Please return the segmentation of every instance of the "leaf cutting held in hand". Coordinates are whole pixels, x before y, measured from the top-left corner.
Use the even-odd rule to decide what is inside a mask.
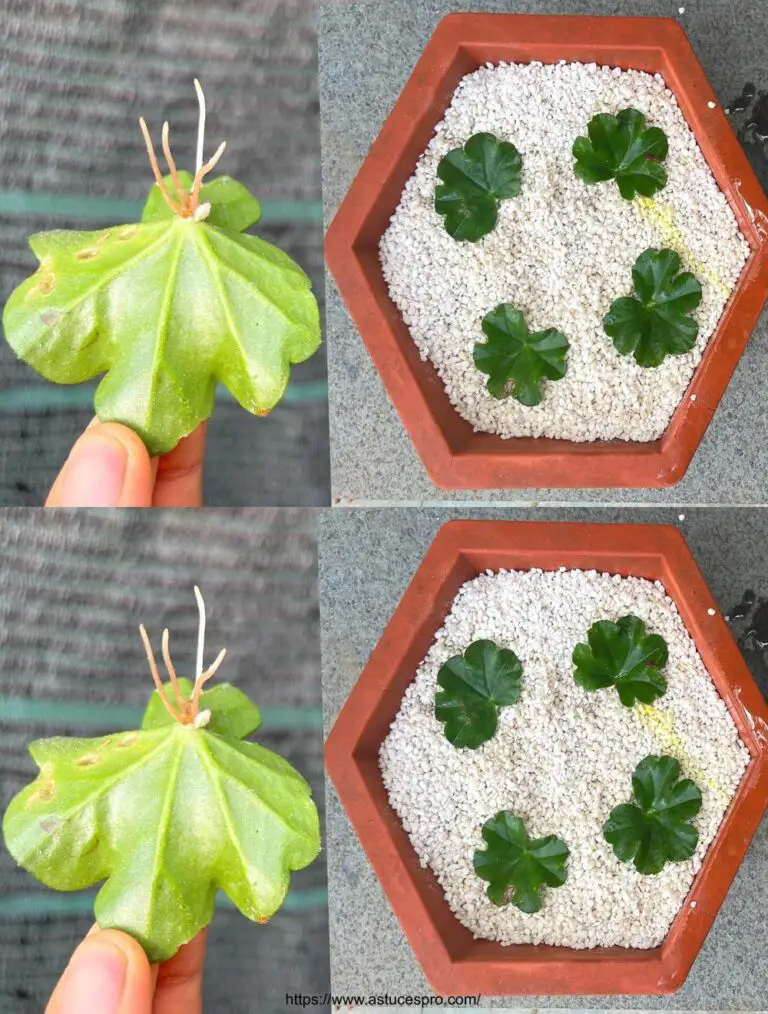
[[[168,451],[212,414],[217,381],[249,412],[263,416],[280,401],[288,384],[291,366],[308,358],[320,344],[319,312],[308,277],[288,255],[266,241],[243,231],[260,219],[259,202],[242,185],[227,177],[204,182],[223,152],[224,146],[193,175],[176,170],[164,124],[163,148],[171,173],[162,178],[146,126],[141,120],[155,180],[140,222],[92,231],[55,231],[34,234],[28,241],[41,266],[11,294],[2,316],[6,337],[18,356],[48,379],[58,383],[79,383],[104,374],[95,394],[95,412],[102,421],[118,421],[136,430],[154,456]]]
[[[566,355],[570,343],[561,332],[553,328],[531,333],[522,313],[511,304],[503,303],[484,316],[482,328],[488,342],[474,344],[473,359],[478,370],[488,375],[487,388],[492,397],[500,399],[510,395],[525,406],[536,406],[542,401],[541,385],[544,380],[558,381],[566,374]]]
[[[4,841],[17,862],[49,887],[62,891],[79,890],[105,880],[96,897],[95,914],[99,927],[125,930],[142,944],[151,962],[165,961],[212,920],[216,890],[222,890],[248,919],[263,923],[281,907],[287,893],[291,872],[309,865],[320,851],[319,820],[308,783],[287,761],[261,745],[243,739],[260,726],[259,711],[242,692],[224,683],[207,692],[204,687],[223,659],[223,653],[192,682],[177,679],[170,656],[167,630],[163,637],[163,655],[171,680],[161,684],[147,636],[141,627],[156,688],[140,729],[91,739],[55,738],[33,742],[29,749],[41,774],[12,800],[3,820]]]
[[[604,331],[610,336],[617,351],[623,355],[634,354],[635,361],[642,367],[658,367],[668,355],[682,355],[691,351],[698,335],[698,323],[688,314],[700,304],[702,296],[701,285],[691,272],[680,272],[680,257],[675,251],[667,249],[648,249],[641,254],[633,267],[634,295],[615,300],[603,320]]]
[[[439,161],[436,174],[442,182],[435,187],[435,210],[443,217],[446,230],[454,239],[475,242],[493,230],[497,222],[499,201],[514,197],[520,192],[522,161],[520,154],[511,142],[501,141],[489,133],[478,133],[469,138],[463,147],[451,150]]]
[[[575,681],[586,690],[591,691],[612,687],[617,689],[620,702],[630,708],[638,701],[644,704],[650,704],[667,691],[667,682],[661,671],[668,659],[668,648],[663,638],[657,634],[646,635],[644,622],[636,616],[626,615],[617,622],[604,620],[595,622],[588,631],[588,643],[577,644],[572,655]]]
[[[627,108],[615,115],[604,113],[593,116],[588,125],[588,136],[579,136],[573,144],[574,173],[588,185],[615,179],[622,197],[630,201],[638,194],[649,198],[667,184],[667,174],[660,161],[666,158],[668,147],[666,135],[659,127],[646,127],[645,116],[636,109]]]
[[[553,835],[536,839],[529,838],[524,822],[511,811],[501,811],[483,825],[482,835],[487,847],[474,853],[473,866],[479,877],[488,882],[487,896],[497,907],[511,903],[523,912],[531,914],[541,909],[541,891],[544,886],[555,888],[562,886],[567,880],[566,862],[570,852],[565,842]]]
[[[478,640],[469,645],[462,655],[452,657],[441,666],[436,680],[440,688],[435,697],[435,716],[444,726],[445,737],[456,747],[475,749],[493,737],[497,729],[499,708],[517,703],[521,693],[522,665],[513,651],[499,647],[490,640]]]
[[[680,779],[680,763],[671,756],[651,756],[644,758],[638,765],[632,777],[633,799],[631,803],[620,805],[613,809],[603,828],[604,837],[611,844],[618,859],[624,863],[632,862],[639,873],[649,875],[659,873],[668,862],[681,862],[692,858],[698,842],[698,831],[689,821],[700,812],[702,801],[701,792],[691,779]]]

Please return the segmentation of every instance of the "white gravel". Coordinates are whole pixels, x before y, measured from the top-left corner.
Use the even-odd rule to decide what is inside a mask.
[[[750,251],[673,96],[660,76],[576,63],[548,64],[491,64],[464,77],[411,179],[379,247],[384,276],[422,357],[432,361],[456,410],[477,429],[507,436],[543,436],[585,441],[604,439],[654,441],[664,432],[685,391]],[[600,322],[614,299],[632,292],[631,269],[639,254],[649,247],[672,247],[680,254],[683,270],[693,270],[703,287],[703,300],[695,315],[701,329],[693,352],[666,360],[658,369],[644,369],[617,353]],[[501,202],[497,228],[476,244],[452,240],[433,204],[439,158],[482,130],[514,143],[524,159],[520,196]],[[667,186],[650,202],[622,200],[614,181],[587,187],[573,174],[571,146],[597,112],[615,113],[632,105],[666,133],[669,143]],[[510,398],[493,400],[472,360],[473,344],[483,340],[481,318],[503,301],[521,308],[531,329],[559,328],[571,342],[564,380],[545,383],[542,404],[531,409]]]
[[[581,948],[616,945],[643,949],[659,945],[682,905],[750,757],[673,603],[659,583],[579,570],[552,572],[489,571],[464,585],[406,695],[379,754],[387,794],[423,864],[432,868],[456,917],[477,936],[507,943],[541,943]],[[665,753],[678,757],[684,777],[693,777],[703,794],[703,806],[695,822],[700,839],[693,859],[668,866],[658,875],[644,876],[619,861],[602,835],[602,825],[613,807],[631,799],[631,774],[644,755]],[[523,665],[522,695],[518,704],[502,709],[496,736],[477,750],[458,750],[447,741],[433,711],[439,665],[482,637],[515,651]],[[655,709],[623,708],[614,689],[587,693],[572,678],[571,652],[597,619],[617,619],[630,612],[645,620],[647,632],[660,633],[668,644],[667,691]],[[496,907],[485,897],[486,884],[473,871],[472,856],[482,845],[482,823],[505,808],[522,817],[531,836],[554,834],[564,839],[570,849],[567,884],[558,889],[545,888],[541,912],[527,916],[511,905]]]

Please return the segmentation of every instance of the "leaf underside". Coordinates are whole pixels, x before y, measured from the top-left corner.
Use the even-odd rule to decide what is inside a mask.
[[[566,862],[570,851],[562,840],[552,835],[536,839],[529,838],[524,822],[511,811],[501,811],[485,823],[482,830],[482,836],[487,846],[485,850],[476,850],[473,859],[474,870],[481,879],[488,881],[487,896],[497,907],[511,903],[523,912],[533,914],[541,909],[541,891],[544,886],[555,888],[562,886],[567,880]]]
[[[698,844],[698,832],[689,821],[699,813],[702,803],[701,792],[691,779],[680,779],[680,765],[674,757],[649,755],[639,763],[632,777],[633,801],[613,809],[603,828],[604,837],[611,844],[618,859],[626,863],[632,862],[639,873],[649,875],[659,873],[668,862],[681,862],[691,858]]]
[[[289,379],[291,365],[307,359],[320,345],[318,308],[307,276],[289,256],[260,238],[241,232],[260,217],[259,203],[238,182],[222,176],[201,188],[201,199],[212,204],[207,221],[196,222],[173,215],[154,186],[140,222],[91,232],[55,231],[33,234],[29,244],[40,262],[39,270],[13,292],[2,315],[6,338],[18,356],[52,382],[77,383],[105,374],[96,391],[95,408],[100,420],[124,422],[142,437],[151,454],[166,453],[212,413],[216,382],[224,384],[244,409],[263,416],[281,400]]]
[[[539,404],[542,397],[541,387],[544,380],[556,381],[562,379],[566,372],[566,355],[570,343],[561,332],[553,328],[533,333],[529,331],[523,314],[511,304],[504,302],[483,317],[482,328],[488,342],[474,344],[473,357],[476,368],[488,376],[487,389],[493,397],[500,399],[510,395],[522,404],[531,407]]]
[[[436,174],[441,181],[435,188],[435,210],[443,217],[446,230],[455,240],[476,242],[495,228],[500,201],[514,197],[520,192],[522,160],[513,143],[499,140],[491,133],[478,133],[469,138],[463,147],[451,150],[439,161]]]
[[[617,622],[604,620],[593,623],[588,632],[588,643],[577,644],[572,655],[575,681],[586,690],[591,691],[612,687],[616,688],[621,703],[628,708],[638,702],[650,704],[666,692],[667,682],[660,670],[668,661],[668,650],[665,640],[658,634],[646,635],[644,622],[636,616],[626,615]]]
[[[222,684],[202,695],[201,708],[212,711],[207,728],[181,727],[166,714],[155,692],[140,731],[124,732],[94,739],[54,738],[33,742],[29,749],[40,770],[38,778],[14,797],[3,818],[4,841],[17,862],[50,888],[75,891],[105,880],[96,898],[95,913],[99,926],[127,931],[142,944],[151,962],[165,961],[212,920],[216,890],[223,890],[246,918],[262,923],[275,913],[285,899],[291,871],[306,867],[320,850],[319,821],[308,784],[288,762],[258,744],[241,739],[259,725],[259,712],[237,688]],[[192,686],[181,682],[186,695]]]
[[[691,351],[698,335],[698,323],[688,314],[700,304],[702,296],[701,285],[691,272],[680,272],[680,257],[674,250],[650,248],[641,254],[633,268],[634,295],[615,300],[603,320],[604,331],[610,336],[617,351],[623,355],[634,354],[635,361],[642,367],[658,367],[668,355],[682,355]]]
[[[521,694],[522,666],[512,650],[500,648],[489,639],[472,642],[462,655],[452,657],[443,664],[438,672],[437,681],[440,688],[435,697],[435,716],[444,726],[445,737],[457,748],[476,749],[495,735],[500,707],[517,703]]]
[[[615,179],[622,197],[630,201],[638,194],[649,198],[667,183],[666,171],[660,163],[668,153],[667,137],[659,127],[645,127],[645,116],[636,109],[628,108],[615,115],[605,113],[594,116],[588,124],[588,137],[579,136],[573,144],[574,173],[588,185]]]

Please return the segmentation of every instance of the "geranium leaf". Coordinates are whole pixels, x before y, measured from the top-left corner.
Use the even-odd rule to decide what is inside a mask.
[[[639,256],[633,268],[633,276],[635,295],[615,300],[603,320],[604,331],[611,337],[618,352],[623,355],[634,353],[635,360],[641,367],[658,367],[668,355],[681,355],[691,351],[698,335],[698,324],[687,314],[699,305],[702,297],[702,287],[691,272],[680,272],[680,259],[675,251],[667,249],[648,249]]]
[[[475,344],[473,351],[474,363],[481,372],[488,375],[487,388],[492,397],[500,399],[510,394],[523,405],[534,406],[541,402],[541,382],[545,379],[554,381],[562,379],[566,372],[566,354],[570,344],[561,332],[552,328],[533,333],[529,332],[524,315],[511,304],[505,303],[498,306],[484,317],[481,328],[489,341]]]
[[[6,337],[18,356],[48,379],[60,383],[78,383],[105,373],[96,391],[95,408],[100,420],[124,422],[140,435],[153,455],[167,452],[213,412],[216,381],[223,383],[243,407],[254,414],[265,415],[283,397],[292,365],[308,358],[320,344],[319,310],[307,276],[289,256],[263,240],[240,231],[259,214],[258,202],[235,181],[223,178],[204,185],[200,194],[212,204],[206,220],[197,221],[160,208],[157,185],[146,204],[143,222],[89,232],[52,231],[31,236],[29,244],[40,262],[39,270],[16,289],[6,304],[3,319]]]
[[[613,846],[616,855],[623,863],[632,861],[640,874],[655,874],[661,871],[668,862],[683,862],[693,856],[698,840],[698,831],[688,822],[700,812],[702,801],[701,792],[691,779],[680,779],[680,764],[672,756],[650,756],[644,758],[638,765],[632,777],[633,802],[615,807],[603,827],[604,838]]]
[[[656,634],[646,635],[644,622],[634,615],[623,616],[617,623],[608,620],[595,622],[588,631],[588,643],[577,644],[573,652],[574,680],[588,692],[615,686],[622,704],[630,708],[638,701],[648,705],[667,691],[667,681],[660,671],[668,660],[668,648],[663,638]]]
[[[525,913],[535,913],[541,909],[541,889],[545,886],[556,888],[563,885],[567,878],[566,862],[570,851],[562,840],[554,836],[530,839],[523,821],[511,811],[501,811],[485,823],[482,830],[482,836],[488,847],[484,850],[475,850],[472,866],[480,878],[488,882],[487,895],[494,904],[499,906],[511,903]]]
[[[522,159],[513,143],[499,140],[491,133],[478,133],[469,138],[464,147],[451,150],[439,161],[436,174],[442,182],[435,187],[435,209],[445,220],[445,228],[454,239],[475,242],[494,229],[497,219],[499,201],[516,196],[520,192]]]
[[[438,685],[442,688],[435,696],[435,716],[443,724],[446,737],[455,747],[475,749],[491,738],[496,732],[500,707],[516,703],[521,695],[522,665],[512,650],[500,648],[490,640],[478,640],[469,645],[463,654],[451,658],[442,665],[437,676]]]
[[[645,127],[645,116],[636,109],[628,108],[615,115],[604,113],[593,116],[588,125],[588,137],[579,136],[573,144],[574,173],[587,184],[594,184],[615,178],[622,197],[631,201],[638,193],[649,198],[667,183],[666,173],[660,162],[668,155],[667,137],[659,127]]]
[[[203,692],[200,699],[200,709],[210,711],[211,716],[206,728],[208,732],[213,732],[226,737],[243,739],[255,732],[261,725],[261,716],[258,707],[238,688],[226,683],[220,683]],[[156,690],[151,696],[143,717],[141,727],[143,731],[173,725],[175,721],[164,706]],[[191,681],[179,677],[178,683],[184,696],[188,701],[192,697],[193,685]],[[166,683],[164,687],[167,696],[172,697],[172,684]]]
[[[211,206],[206,222],[219,228],[242,232],[258,223],[261,217],[261,208],[259,202],[242,184],[228,176],[219,176],[207,183],[203,183],[200,190],[200,201]],[[145,223],[163,220],[172,220],[174,213],[164,199],[159,187],[155,184],[151,189],[142,213],[141,221]],[[182,191],[189,192],[193,183],[193,176],[185,171],[179,171],[178,176]],[[164,182],[172,197],[178,198],[178,191],[171,175],[164,177]]]
[[[95,913],[100,927],[125,930],[141,943],[153,963],[166,960],[212,920],[216,890],[222,889],[247,918],[263,922],[278,910],[286,896],[291,871],[305,867],[318,855],[320,844],[318,815],[307,783],[287,761],[263,747],[232,734],[253,728],[259,711],[247,701],[240,723],[235,717],[233,688],[223,685],[204,694],[201,703],[212,710],[207,728],[153,720],[151,704],[143,730],[90,739],[57,738],[37,741],[29,747],[41,774],[12,800],[2,823],[6,844],[17,862],[48,886],[60,890],[78,890],[105,880],[96,898]]]

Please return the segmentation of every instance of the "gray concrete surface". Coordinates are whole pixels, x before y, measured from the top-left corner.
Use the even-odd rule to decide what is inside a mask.
[[[386,0],[319,0],[320,89],[325,220],[327,226],[404,84],[432,30],[443,15],[453,11],[665,16],[680,19],[724,107],[738,95],[747,81],[767,89],[766,42],[768,35],[768,6],[761,0],[564,0],[558,2],[487,0]],[[517,501],[627,503],[763,503],[768,501],[768,469],[763,449],[768,441],[768,414],[764,410],[763,395],[768,368],[768,318],[764,313],[685,479],[669,490],[443,491],[431,484],[330,278],[327,283],[327,337],[329,364],[332,493],[335,500],[355,503],[490,500]],[[749,116],[741,113],[732,119],[764,184],[768,186],[766,152],[742,130]]]
[[[556,510],[489,507],[460,511],[433,507],[407,510],[381,509],[325,511],[320,520],[320,589],[323,666],[324,725],[327,733],[441,523],[455,517],[482,517],[530,520],[628,521],[676,524],[683,532],[721,609],[728,615],[748,587],[768,597],[768,511],[738,508],[686,509],[684,522],[679,520],[679,511],[664,507],[601,510],[572,507]],[[483,998],[484,1005],[494,1008],[531,1004],[538,1008],[580,1008],[682,1010],[762,1010],[768,1008],[768,963],[765,959],[765,941],[768,930],[768,819],[762,825],[683,989],[667,997],[589,997]],[[343,812],[330,784],[327,795],[327,819],[332,988],[337,993],[430,994],[430,989]],[[745,659],[766,692],[766,661],[760,652],[744,650]],[[739,620],[733,631],[741,638],[746,624]]]

